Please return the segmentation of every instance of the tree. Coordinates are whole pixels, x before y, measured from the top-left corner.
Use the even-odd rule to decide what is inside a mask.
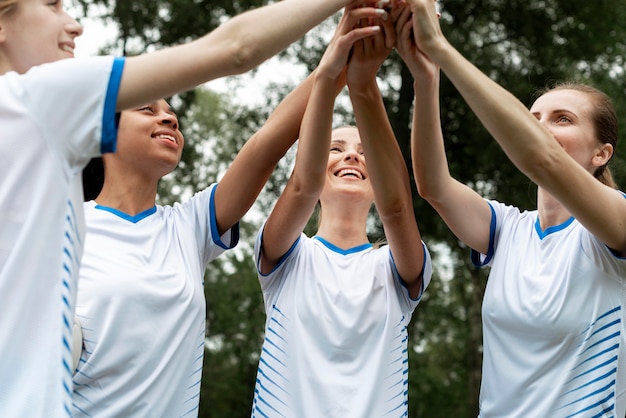
[[[472,62],[528,105],[536,90],[555,80],[572,79],[589,80],[613,97],[619,114],[626,115],[625,79],[626,35],[626,9],[612,0],[448,0],[443,2],[442,27],[449,40]],[[487,273],[469,264],[469,251],[458,242],[432,208],[415,194],[415,210],[424,239],[434,255],[434,278],[413,318],[409,335],[413,349],[410,355],[410,417],[473,417],[477,416],[482,346],[480,311]],[[256,366],[265,317],[251,252],[255,231],[285,184],[292,156],[288,156],[276,171],[251,214],[242,223],[242,246],[212,263],[206,277],[207,313],[207,345],[201,402],[201,416],[224,417],[249,416]],[[272,86],[265,106],[259,110],[234,106],[224,99],[201,90],[177,97],[174,101],[180,114],[188,115],[182,121],[188,144],[178,172],[161,184],[160,197],[165,201],[182,198],[218,179],[248,136],[259,128],[271,110],[292,86]],[[535,207],[536,187],[511,164],[450,83],[444,76],[441,89],[442,121],[451,173],[484,195],[525,208]],[[198,37],[235,14],[267,2],[263,0],[236,1],[128,0],[113,3],[109,0],[78,0],[87,10],[90,5],[105,5],[112,11],[103,18],[120,27],[120,38],[108,49],[129,54]],[[409,144],[413,89],[412,77],[394,53],[380,70],[379,78],[391,121],[410,168]],[[333,31],[335,20],[330,19],[282,54],[283,59],[314,69]],[[626,184],[626,144],[621,142],[611,165],[618,184]],[[338,123],[351,123],[349,107],[338,107]],[[372,223],[372,240],[382,236],[380,225]],[[624,132],[625,118],[619,124]]]

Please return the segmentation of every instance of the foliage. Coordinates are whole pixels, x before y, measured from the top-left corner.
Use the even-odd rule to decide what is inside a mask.
[[[529,105],[536,90],[556,80],[575,79],[592,82],[613,97],[619,114],[626,114],[625,80],[626,34],[626,9],[613,0],[443,0],[442,28],[451,42],[474,64]],[[409,404],[411,417],[473,417],[477,415],[481,357],[480,304],[486,281],[486,272],[470,266],[467,248],[461,246],[434,211],[415,194],[415,209],[421,230],[434,258],[435,275],[411,323],[410,385]],[[291,154],[280,164],[251,214],[242,221],[241,246],[210,264],[206,277],[207,315],[207,346],[201,401],[201,417],[248,417],[265,316],[251,253],[256,230],[289,176]],[[160,198],[165,202],[181,199],[217,180],[246,139],[257,129],[291,86],[271,86],[266,104],[257,110],[236,106],[225,99],[203,89],[172,99],[181,115],[187,140],[186,150],[178,171],[160,185]],[[536,187],[511,164],[444,75],[441,90],[442,121],[451,174],[486,196],[527,209],[535,208]],[[111,13],[103,17],[119,27],[120,37],[110,48],[130,54],[199,37],[236,13],[261,5],[265,0],[214,1],[152,0],[75,0],[87,8],[94,5],[107,5]],[[389,115],[409,167],[409,144],[413,89],[412,78],[395,53],[378,73]],[[334,29],[335,16],[281,54],[282,59],[303,64],[310,70],[315,67]],[[626,145],[621,141],[611,167],[619,185],[626,185]],[[351,122],[350,107],[340,107],[337,112],[339,122]],[[372,237],[381,237],[380,225],[373,224]],[[619,120],[622,133],[626,118]]]

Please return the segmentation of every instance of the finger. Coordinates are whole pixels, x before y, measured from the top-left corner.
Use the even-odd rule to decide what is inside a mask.
[[[391,18],[390,14],[387,13],[381,17],[381,24],[385,46],[388,50],[392,49],[395,44],[396,40],[396,32],[394,22]]]
[[[410,8],[406,7],[403,7],[392,20],[395,22],[396,30],[396,32],[400,34],[401,30],[406,23],[407,21],[411,20],[411,12]]]
[[[400,15],[404,10],[409,8],[407,5],[398,3],[389,11],[391,18],[391,19],[395,23]]]
[[[373,19],[377,19],[388,13],[384,9],[371,7],[363,7],[347,11],[342,18],[351,23],[353,28],[361,20]]]
[[[370,26],[354,28],[347,34],[342,37],[344,41],[348,44],[354,45],[358,40],[365,39],[379,34],[381,30],[380,26],[374,25],[376,26]]]
[[[378,8],[387,9],[391,9],[392,5],[392,4],[391,0],[379,0],[378,2],[377,0],[376,7]]]
[[[347,34],[354,28],[360,25],[360,21],[364,19],[372,19],[385,13],[382,9],[378,9],[370,7],[361,7],[353,9],[346,9],[338,24],[333,38]]]

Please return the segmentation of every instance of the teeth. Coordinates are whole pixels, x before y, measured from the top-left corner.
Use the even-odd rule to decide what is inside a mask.
[[[74,53],[74,49],[68,45],[62,45],[61,48],[63,51],[68,52],[73,54]]]
[[[337,176],[342,177],[349,175],[353,175],[360,179],[364,179],[363,178],[360,172],[356,170],[352,169],[341,169],[337,174]]]
[[[170,135],[166,135],[162,134],[163,135],[157,135],[157,138],[167,139],[168,140],[175,143],[177,142],[175,137],[174,137]]]

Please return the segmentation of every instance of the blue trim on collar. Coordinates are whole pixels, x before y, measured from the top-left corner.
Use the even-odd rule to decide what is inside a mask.
[[[549,227],[544,230],[541,229],[541,227],[538,216],[537,216],[535,224],[535,229],[540,239],[542,239],[551,234],[562,230],[568,227],[574,220],[573,216],[561,224]]]
[[[328,248],[333,251],[343,255],[346,255],[359,252],[374,247],[371,243],[362,244],[345,250],[338,247],[323,238],[318,236],[314,236],[311,238],[318,240]]]
[[[114,208],[109,207],[96,204],[95,209],[97,209],[109,212],[119,217],[132,223],[136,223],[142,220],[155,213],[156,213],[157,209],[156,205],[151,208],[141,212],[133,216],[127,214],[121,211]]]

